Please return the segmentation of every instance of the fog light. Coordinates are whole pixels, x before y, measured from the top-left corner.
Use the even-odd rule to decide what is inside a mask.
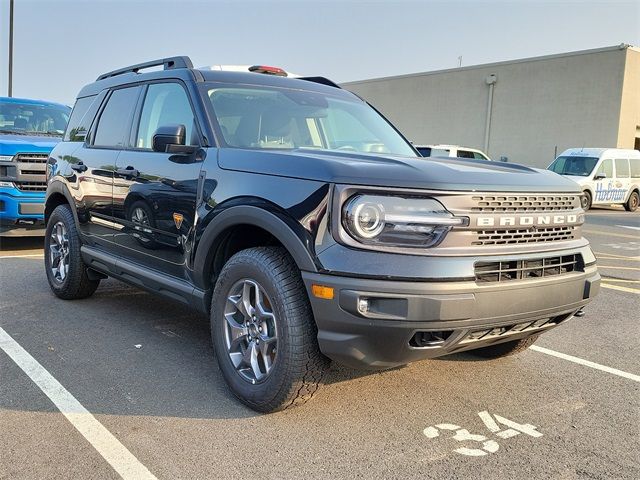
[[[363,314],[367,313],[369,309],[369,302],[368,298],[359,298],[357,307],[359,312]]]

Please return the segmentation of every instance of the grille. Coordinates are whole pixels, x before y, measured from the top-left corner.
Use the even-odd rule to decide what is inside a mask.
[[[569,211],[580,207],[580,197],[577,195],[541,195],[511,196],[507,195],[499,196],[473,196],[472,199],[476,204],[470,210],[474,212],[546,212]]]
[[[42,192],[46,191],[47,186],[46,182],[16,182],[16,187],[21,191],[42,191]]]
[[[515,244],[542,242],[551,242],[556,241],[571,240],[576,238],[576,226],[563,226],[561,227],[538,227],[534,229],[482,230],[477,232],[477,240],[472,241],[472,245],[492,245]]]
[[[523,260],[500,261],[484,262],[476,262],[475,267],[475,276],[476,282],[501,282],[515,280],[519,280],[534,279],[565,274],[577,271],[584,271],[584,263],[581,254],[573,254],[570,255]]]
[[[48,154],[30,153],[23,153],[17,154],[14,158],[15,162],[30,163],[47,163],[48,158]]]

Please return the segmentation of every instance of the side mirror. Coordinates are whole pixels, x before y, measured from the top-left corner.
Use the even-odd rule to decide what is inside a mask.
[[[605,173],[604,172],[600,172],[595,175],[594,180],[601,180],[607,178]]]
[[[180,154],[180,153],[187,154],[195,152],[198,147],[186,145],[186,127],[183,125],[166,125],[158,128],[154,133],[152,141],[152,150],[158,152]]]

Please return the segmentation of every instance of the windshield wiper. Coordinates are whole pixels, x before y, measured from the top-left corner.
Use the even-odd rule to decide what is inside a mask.
[[[44,132],[40,131],[32,131],[26,132],[26,134],[36,136],[56,136],[60,137],[64,134],[63,133],[56,130],[53,130]]]
[[[0,129],[0,133],[5,134],[25,135],[28,135],[28,133],[23,131],[18,131],[6,129]]]

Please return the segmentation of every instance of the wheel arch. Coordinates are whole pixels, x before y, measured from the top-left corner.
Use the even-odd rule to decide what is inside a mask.
[[[629,190],[629,191],[625,198],[624,203],[626,203],[629,199],[632,193],[634,192],[638,193],[639,196],[640,194],[640,186],[637,184],[632,184],[630,189]]]
[[[300,234],[294,231],[296,222],[292,219],[286,220],[279,215],[262,207],[246,205],[228,207],[218,214],[207,224],[198,243],[194,259],[194,279],[197,286],[206,290],[210,288],[216,269],[216,256],[219,260],[219,255],[226,255],[220,250],[232,239],[232,235],[242,230],[249,231],[252,235],[243,242],[246,246],[240,249],[256,246],[262,246],[266,240],[273,240],[287,250],[300,270],[317,272],[318,268],[309,249]]]
[[[44,220],[46,225],[51,214],[59,205],[68,204],[74,217],[76,224],[78,224],[78,217],[74,200],[65,184],[59,181],[53,181],[48,185],[46,195],[45,203]]]

